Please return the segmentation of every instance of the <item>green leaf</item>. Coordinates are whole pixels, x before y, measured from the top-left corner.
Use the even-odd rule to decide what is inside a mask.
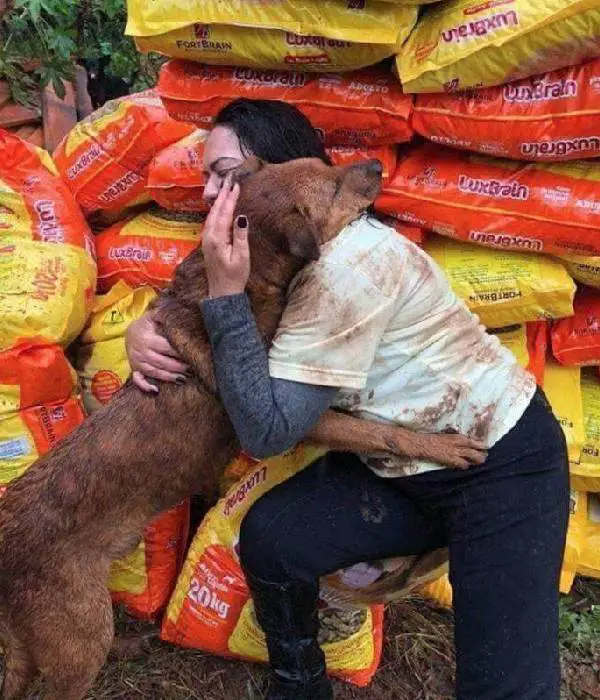
[[[49,37],[48,44],[49,48],[55,52],[59,56],[68,60],[71,56],[77,52],[77,47],[74,41],[68,36],[62,33],[57,33]]]

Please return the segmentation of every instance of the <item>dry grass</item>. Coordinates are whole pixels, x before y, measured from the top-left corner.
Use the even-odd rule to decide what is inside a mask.
[[[263,669],[259,666],[217,659],[196,651],[181,649],[159,642],[153,625],[131,621],[119,614],[118,627],[121,634],[131,635],[133,647],[146,646],[143,656],[137,660],[110,660],[87,700],[262,700]],[[384,653],[380,670],[370,688],[360,689],[338,682],[336,689],[336,700],[452,700],[454,656],[452,638],[452,616],[448,611],[437,609],[422,600],[414,599],[390,607],[387,617]],[[579,580],[563,611],[568,615],[573,611],[580,626],[576,631],[563,635],[564,700],[600,700],[600,646],[595,646],[597,640],[585,639],[585,617],[596,606],[600,605],[600,582]]]

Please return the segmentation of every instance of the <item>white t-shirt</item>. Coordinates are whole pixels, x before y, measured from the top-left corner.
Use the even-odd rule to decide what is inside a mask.
[[[321,258],[303,269],[290,285],[287,305],[270,353],[270,376],[304,383],[340,387],[334,406],[366,419],[395,423],[420,432],[456,431],[485,442],[490,448],[515,425],[531,401],[536,389],[534,377],[519,366],[515,358],[494,336],[488,335],[476,316],[454,294],[443,272],[427,254],[389,227],[365,215],[345,228],[335,239],[321,247]],[[362,455],[364,462],[381,476],[411,475],[444,467],[437,464],[386,455]]]

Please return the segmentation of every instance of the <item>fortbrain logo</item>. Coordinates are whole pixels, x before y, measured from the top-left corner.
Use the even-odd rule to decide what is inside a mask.
[[[116,392],[121,388],[122,384],[121,380],[117,374],[108,370],[101,370],[94,375],[91,384],[91,393],[97,401],[103,405],[107,405]]]

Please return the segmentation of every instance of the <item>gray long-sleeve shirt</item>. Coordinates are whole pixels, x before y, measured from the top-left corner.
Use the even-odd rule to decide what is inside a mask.
[[[204,300],[202,310],[212,348],[216,379],[221,398],[243,449],[256,458],[264,458],[282,453],[300,441],[310,430],[333,401],[338,389],[334,387],[319,386],[272,378],[269,374],[268,353],[259,335],[247,295],[239,294]]]

